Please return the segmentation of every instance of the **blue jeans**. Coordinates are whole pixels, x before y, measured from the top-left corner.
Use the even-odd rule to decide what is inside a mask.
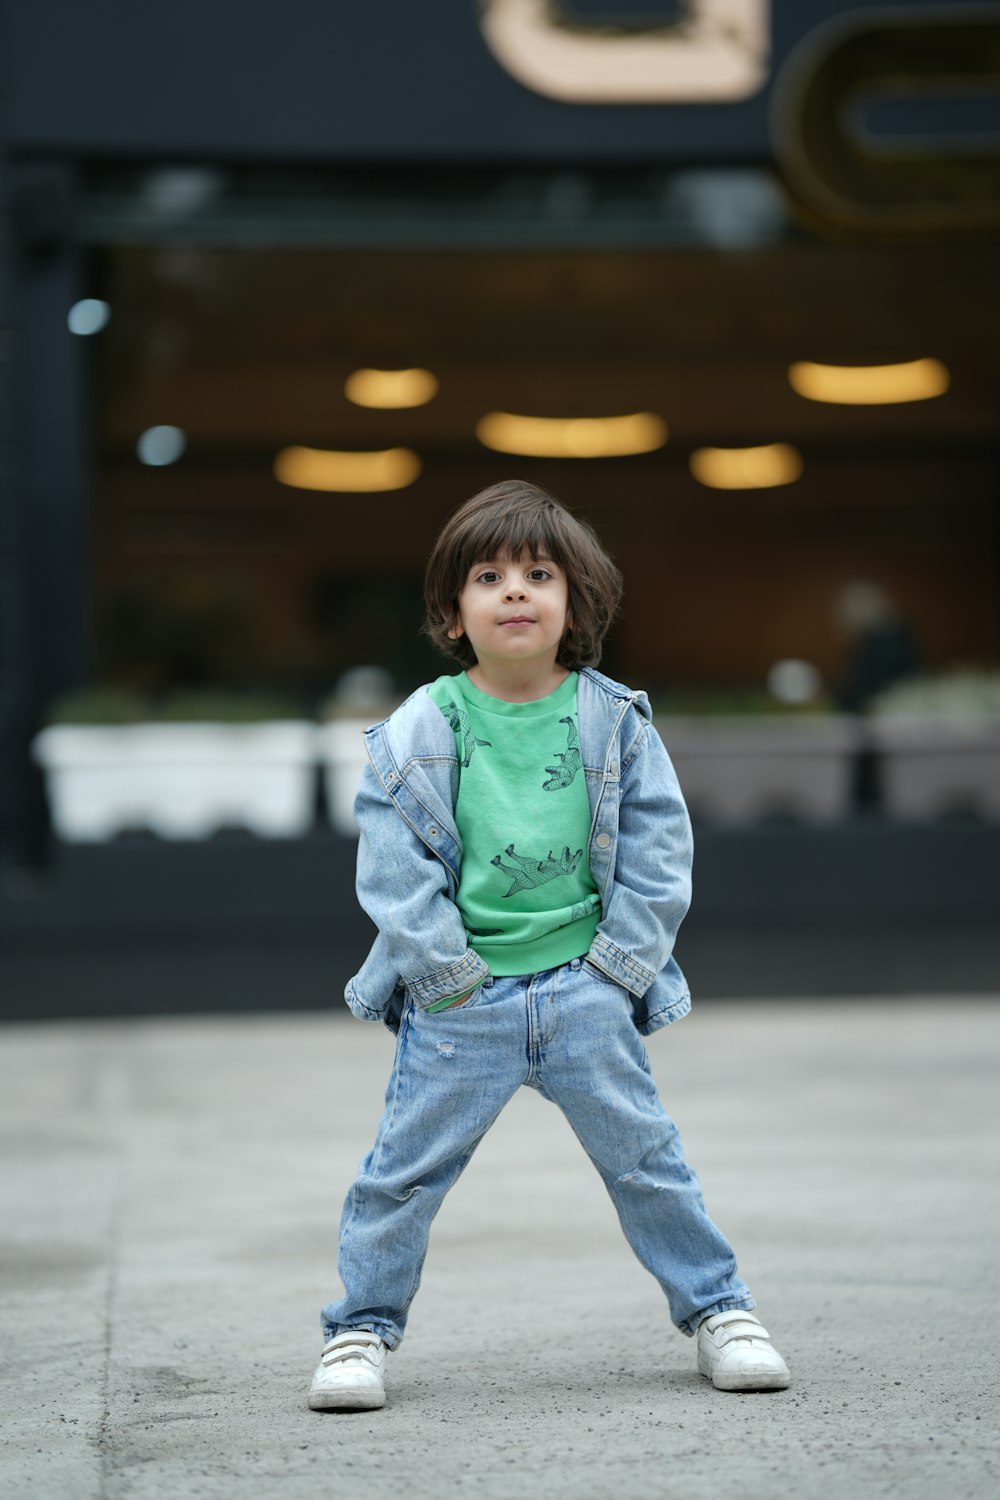
[[[630,996],[578,958],[559,968],[528,976],[488,979],[465,1003],[433,1014],[405,1001],[384,1111],[373,1147],[346,1198],[341,1223],[338,1265],[346,1296],[322,1309],[324,1339],[350,1328],[370,1327],[395,1349],[404,1335],[408,1309],[418,1287],[432,1220],[485,1133],[519,1086],[525,1083],[559,1106],[603,1179],[633,1252],[664,1289],[674,1324],[688,1336],[711,1313],[756,1305],[746,1285],[737,1276],[733,1250],[706,1212],[698,1180],[684,1159],[677,1129],[660,1102],[643,1043],[633,1023]]]

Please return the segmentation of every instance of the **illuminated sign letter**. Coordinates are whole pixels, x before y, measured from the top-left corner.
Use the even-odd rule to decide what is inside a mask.
[[[524,86],[550,98],[582,104],[710,103],[738,101],[753,95],[767,83],[769,60],[769,0],[691,0],[689,17],[670,25],[622,28],[589,25],[572,16],[558,0],[481,0],[481,27],[487,43],[502,66]]]
[[[810,217],[840,231],[914,234],[995,232],[1000,224],[1000,134],[995,103],[1000,95],[1000,5],[956,3],[882,7],[853,11],[810,32],[786,60],[773,87],[771,118],[773,145],[787,188]],[[961,128],[962,119],[976,121],[976,129]]]

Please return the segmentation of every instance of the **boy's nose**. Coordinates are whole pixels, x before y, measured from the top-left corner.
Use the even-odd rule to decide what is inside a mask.
[[[508,599],[521,598],[526,597],[527,590],[525,585],[521,584],[510,584],[507,589],[505,595]]]

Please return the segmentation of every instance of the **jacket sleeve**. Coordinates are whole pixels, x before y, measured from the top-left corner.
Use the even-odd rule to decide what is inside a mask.
[[[385,954],[420,1008],[462,994],[479,984],[489,973],[487,964],[469,947],[463,920],[453,897],[453,878],[442,860],[429,849],[393,803],[370,765],[363,772],[354,810],[359,830],[357,893],[360,904],[378,928]]]
[[[655,728],[645,720],[623,764],[619,790],[618,829],[614,868],[604,913],[587,957],[591,964],[640,999],[670,959],[679,927],[690,906],[693,841],[690,820],[673,765]]]

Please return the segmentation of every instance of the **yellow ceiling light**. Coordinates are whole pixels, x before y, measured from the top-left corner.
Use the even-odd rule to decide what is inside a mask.
[[[422,469],[421,459],[413,451],[403,448],[367,452],[323,450],[298,446],[290,446],[280,451],[274,461],[274,475],[281,483],[298,488],[321,491],[355,493],[397,490],[408,486],[417,479]]]
[[[799,395],[814,401],[836,404],[869,405],[901,403],[929,399],[943,394],[950,385],[949,371],[941,361],[933,358],[922,358],[905,362],[883,365],[849,366],[823,364],[807,361],[791,364],[788,373],[789,382]]]
[[[381,409],[396,409],[420,406],[432,400],[439,390],[439,382],[431,371],[420,368],[386,370],[360,367],[347,378],[344,389],[348,399],[359,406]]]
[[[804,461],[798,451],[788,444],[774,444],[734,449],[702,448],[692,453],[689,461],[692,474],[702,484],[712,488],[738,490],[774,487],[793,482],[801,476]]]
[[[529,416],[503,412],[492,412],[483,416],[476,425],[476,435],[484,446],[500,452],[535,457],[584,458],[614,457],[651,452],[661,447],[667,441],[668,429],[663,419],[653,413],[641,412],[621,416],[592,418],[553,418]]]

